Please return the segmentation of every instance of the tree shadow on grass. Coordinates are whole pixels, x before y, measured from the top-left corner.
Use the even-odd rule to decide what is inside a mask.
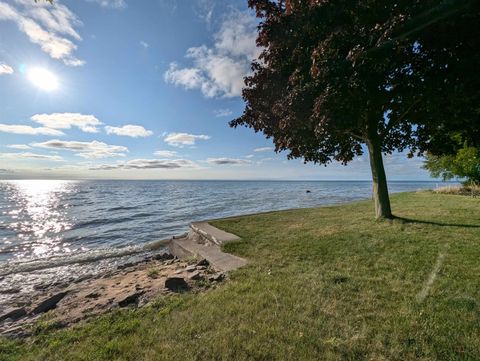
[[[402,217],[394,216],[394,220],[398,220],[403,222],[404,223],[415,223],[432,225],[448,227],[455,227],[474,228],[480,228],[480,224],[464,224],[446,223],[430,221],[421,220],[413,219]]]

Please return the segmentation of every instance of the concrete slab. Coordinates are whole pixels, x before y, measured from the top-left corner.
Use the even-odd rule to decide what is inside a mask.
[[[226,232],[211,225],[207,222],[203,221],[204,222],[193,222],[190,227],[193,231],[212,242],[218,245],[231,241],[239,240],[241,238],[234,234]]]
[[[247,260],[221,251],[219,247],[214,245],[206,245],[200,244],[188,238],[178,239],[172,240],[170,247],[170,251],[174,254],[180,257],[185,257],[192,256],[206,259],[216,270],[226,272],[239,268],[247,264]]]
[[[247,260],[224,252],[221,250],[219,245],[226,242],[241,239],[237,236],[219,229],[205,222],[196,222],[190,225],[192,230],[186,237],[172,239],[169,245],[170,252],[175,255],[181,258],[191,257],[204,258],[218,271],[227,272],[243,266],[247,264]],[[196,236],[201,236],[211,242],[204,242]]]

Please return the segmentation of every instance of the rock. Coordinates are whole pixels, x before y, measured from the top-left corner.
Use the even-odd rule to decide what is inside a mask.
[[[207,259],[204,259],[200,260],[197,264],[197,266],[204,266],[206,267],[210,265],[209,261]]]
[[[163,253],[161,254],[156,254],[153,258],[156,260],[170,260],[174,258],[175,257],[171,254],[169,253]]]
[[[204,276],[198,271],[194,271],[196,272],[192,272],[189,276],[189,279],[194,280],[200,280],[204,279]]]
[[[85,297],[88,298],[97,299],[100,295],[100,294],[96,292],[92,292],[92,293],[86,295]]]
[[[218,273],[216,274],[215,274],[209,277],[209,280],[212,282],[220,282],[224,280],[225,276],[223,273]]]
[[[0,315],[0,322],[1,322],[8,319],[15,320],[16,320],[26,315],[27,313],[25,308],[23,307],[19,308],[8,309],[4,314]]]
[[[13,288],[7,289],[0,292],[0,293],[7,294],[12,294],[19,293],[21,290],[21,288],[15,287]]]
[[[185,271],[189,272],[193,272],[196,271],[196,265],[190,265],[186,267],[185,270]]]
[[[118,305],[121,307],[125,307],[133,304],[137,304],[137,303],[139,299],[144,293],[144,291],[139,291],[141,292],[136,292],[129,295],[123,299],[118,302]]]
[[[53,295],[54,296],[49,297],[38,304],[31,312],[33,314],[37,314],[47,312],[55,308],[56,308],[57,304],[67,295],[67,292],[62,292],[58,293]]]
[[[166,288],[174,292],[179,292],[184,291],[189,289],[189,286],[184,279],[185,278],[177,277],[170,277],[165,280],[165,288]]]
[[[197,264],[196,269],[199,270],[205,270],[208,268],[205,266],[198,266]]]

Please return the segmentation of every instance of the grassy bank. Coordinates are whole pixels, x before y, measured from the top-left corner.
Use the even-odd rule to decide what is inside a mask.
[[[250,265],[231,274],[231,280],[219,287],[198,295],[185,294],[161,299],[152,306],[137,310],[115,312],[68,330],[48,330],[48,323],[38,329],[38,335],[24,342],[0,341],[0,359],[9,360],[480,360],[480,199],[423,192],[396,195],[391,198],[395,214],[404,219],[391,222],[374,222],[370,201],[332,207],[278,212],[216,221],[215,225],[242,236],[242,240],[228,245],[226,250],[251,260]]]

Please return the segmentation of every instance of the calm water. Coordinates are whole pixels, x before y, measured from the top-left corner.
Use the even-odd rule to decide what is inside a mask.
[[[39,283],[63,281],[112,268],[137,256],[143,244],[185,232],[191,221],[266,211],[340,203],[369,198],[371,191],[371,182],[341,182],[313,181],[309,182],[249,181],[87,181],[20,180],[16,181],[0,181],[0,302],[3,292],[21,283],[23,292],[27,292]],[[409,191],[435,187],[439,182],[391,182],[390,192]]]

